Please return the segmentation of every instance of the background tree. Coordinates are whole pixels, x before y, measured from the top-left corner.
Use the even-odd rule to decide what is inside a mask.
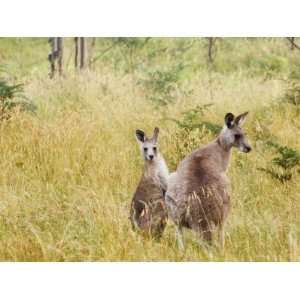
[[[75,48],[75,69],[79,69],[78,68],[82,69],[86,68],[87,64],[87,38],[83,37],[76,37],[74,38]]]
[[[210,37],[206,38],[208,39],[208,63],[212,63],[213,62],[214,48],[215,43],[217,38]]]
[[[295,48],[299,50],[300,50],[300,46],[299,45],[295,43],[295,37],[287,37],[286,39],[290,42],[290,46],[291,48],[289,49],[294,50]]]
[[[75,46],[75,69],[78,69],[79,63],[78,65],[79,57],[79,38],[77,37],[74,38]]]
[[[83,69],[86,67],[86,38],[82,37],[80,39],[80,68]]]
[[[60,75],[62,75],[63,71],[63,39],[64,38],[61,37],[57,38],[57,43],[58,59],[58,70]]]
[[[62,75],[63,69],[63,38],[61,37],[51,37],[53,38],[49,38],[50,48],[51,46],[51,51],[48,56],[48,59],[50,63],[50,78],[54,78],[57,68],[59,72],[59,75]]]

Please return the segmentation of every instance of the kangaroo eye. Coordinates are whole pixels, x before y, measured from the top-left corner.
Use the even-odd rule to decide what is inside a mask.
[[[158,147],[153,147],[153,151],[156,152],[157,148]]]
[[[234,135],[235,139],[240,139],[241,138],[241,134],[236,134]]]
[[[145,146],[144,151],[147,152],[148,148],[146,147]]]

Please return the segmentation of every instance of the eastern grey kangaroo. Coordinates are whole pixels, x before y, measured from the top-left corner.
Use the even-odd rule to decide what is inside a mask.
[[[158,143],[158,139],[159,129],[155,127],[153,135],[151,138],[147,138],[144,132],[140,130],[136,130],[136,137],[141,150],[142,156],[144,160],[144,170],[136,191],[132,200],[130,212],[130,219],[134,229],[139,229],[143,234],[157,238],[160,238],[166,225],[167,219],[167,210],[164,198],[167,187],[168,176],[169,174],[167,166],[163,157],[159,152]]]
[[[241,127],[248,113],[248,111],[236,117],[231,113],[226,113],[224,127],[217,138],[207,145],[196,150],[182,161],[179,165],[176,172],[170,176],[166,196],[166,203],[168,210],[169,216],[176,225],[177,235],[177,240],[180,248],[183,248],[182,228],[186,227],[196,232],[210,244],[212,240],[212,235],[215,225],[219,230],[219,237],[222,248],[224,247],[224,224],[228,214],[230,206],[230,181],[226,174],[230,158],[231,148],[235,147],[244,152],[250,152],[251,148]]]

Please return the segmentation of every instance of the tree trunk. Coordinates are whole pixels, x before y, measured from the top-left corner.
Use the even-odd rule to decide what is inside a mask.
[[[96,43],[96,39],[94,36],[91,41],[91,45],[88,52],[89,56],[88,63],[88,67],[91,68],[92,66],[93,56],[94,50]]]
[[[208,62],[211,63],[213,62],[212,54],[213,48],[213,39],[214,38],[210,37],[208,39],[209,44],[208,45]]]
[[[86,64],[86,39],[83,37],[81,37],[80,40],[80,68],[83,69],[85,68]]]
[[[74,38],[75,44],[75,69],[78,69],[79,65],[78,60],[79,62],[79,51],[80,53],[79,44],[79,38],[77,37]]]
[[[63,39],[64,38],[61,37],[57,38],[57,44],[58,60],[58,67],[59,75],[62,75],[63,71]]]
[[[57,42],[56,38],[52,37],[53,38],[49,38],[49,42],[51,47],[51,51],[49,55],[48,54],[48,59],[50,63],[50,78],[53,78],[55,74],[55,63],[57,47]]]
[[[96,43],[96,38],[94,37],[92,38],[91,47],[94,48]]]
[[[50,63],[50,78],[53,78],[57,69],[56,68],[56,63],[57,61],[59,75],[62,75],[63,69],[63,38],[61,37],[56,37],[58,38],[53,37],[48,39],[51,46],[51,51],[49,55],[48,54],[48,59]]]
[[[295,46],[294,48],[295,37],[292,37],[290,38],[291,42],[291,50],[294,50]]]

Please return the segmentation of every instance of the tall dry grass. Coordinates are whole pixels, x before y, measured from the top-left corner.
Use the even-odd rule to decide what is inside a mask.
[[[300,145],[299,133],[300,123],[292,106],[280,106],[276,104],[283,90],[282,81],[273,78],[267,79],[262,76],[248,76],[239,71],[225,74],[203,72],[186,83],[193,93],[185,97],[181,97],[162,111],[154,109],[146,90],[129,74],[125,75],[112,72],[110,68],[103,66],[102,70],[75,75],[71,72],[61,79],[50,80],[35,73],[27,80],[26,93],[38,106],[37,114],[17,113],[9,120],[0,124],[0,260],[19,261],[243,261],[295,261],[300,259],[300,198],[299,173],[295,172],[291,181],[283,184],[257,169],[267,165],[273,155],[263,145],[264,131],[270,132],[283,144],[298,149]],[[167,227],[164,236],[160,242],[145,240],[132,231],[128,218],[130,202],[142,171],[142,163],[134,135],[135,129],[140,128],[150,133],[156,125],[161,129],[160,139],[161,151],[173,171],[183,155],[187,155],[194,147],[204,145],[214,138],[213,134],[199,130],[193,131],[193,142],[181,140],[180,130],[173,122],[167,121],[167,117],[180,118],[182,112],[195,106],[211,102],[215,104],[204,114],[207,120],[222,125],[224,114],[230,111],[237,114],[249,110],[250,114],[244,128],[254,149],[251,153],[245,154],[233,151],[229,172],[232,184],[231,202],[232,206],[226,229],[226,245],[223,253],[215,245],[209,250],[200,246],[192,232],[186,231],[186,246],[183,252],[179,251],[176,245],[174,228],[170,222]],[[185,142],[189,144],[180,155],[176,149]]]

